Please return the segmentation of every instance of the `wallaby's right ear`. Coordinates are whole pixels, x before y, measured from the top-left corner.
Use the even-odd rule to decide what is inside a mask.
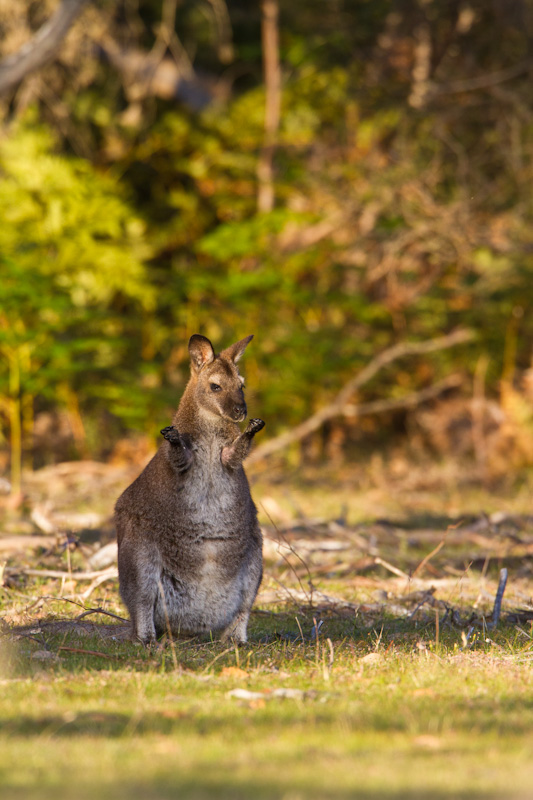
[[[213,361],[215,357],[215,354],[211,342],[205,337],[196,333],[190,338],[188,347],[191,359],[191,367],[193,371],[197,373],[205,366]]]

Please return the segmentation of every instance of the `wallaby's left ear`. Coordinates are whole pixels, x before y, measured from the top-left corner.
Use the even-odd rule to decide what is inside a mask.
[[[240,360],[247,346],[253,337],[253,335],[250,335],[245,338],[237,342],[224,350],[220,353],[220,357],[230,360],[236,363]]]

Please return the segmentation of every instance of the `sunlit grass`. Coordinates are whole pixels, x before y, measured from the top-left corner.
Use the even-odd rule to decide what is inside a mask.
[[[445,628],[438,636],[434,625],[418,630],[413,623],[385,620],[373,630],[361,630],[351,621],[335,618],[325,621],[318,640],[306,638],[313,626],[312,613],[255,614],[252,621],[250,644],[237,648],[213,642],[175,641],[176,670],[169,642],[151,652],[127,642],[63,635],[20,639],[4,649],[0,773],[3,798],[125,797],[314,797],[525,797],[533,775],[532,642],[512,625],[489,635],[478,630],[465,646],[459,631]],[[295,697],[277,697],[275,689],[297,689]],[[229,694],[237,688],[251,692],[242,700]]]

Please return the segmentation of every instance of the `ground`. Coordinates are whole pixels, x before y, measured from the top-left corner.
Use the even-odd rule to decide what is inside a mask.
[[[3,798],[130,798],[378,798],[527,798],[533,781],[533,686],[532,589],[533,520],[528,509],[532,492],[527,477],[510,490],[451,482],[439,470],[365,485],[351,472],[265,475],[259,467],[250,477],[265,533],[265,578],[250,624],[248,644],[238,647],[207,640],[163,640],[152,650],[131,643],[118,595],[114,564],[97,563],[114,534],[109,519],[114,498],[131,477],[129,470],[88,463],[59,466],[27,478],[27,500],[21,509],[4,512],[0,544],[5,565],[0,604],[4,636],[0,639],[0,784]],[[493,619],[494,602],[502,568],[509,570],[500,618]]]

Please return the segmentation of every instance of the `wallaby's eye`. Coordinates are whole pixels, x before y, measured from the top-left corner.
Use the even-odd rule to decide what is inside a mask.
[[[221,391],[221,386],[215,383],[210,383],[210,387],[213,392],[217,392]]]

